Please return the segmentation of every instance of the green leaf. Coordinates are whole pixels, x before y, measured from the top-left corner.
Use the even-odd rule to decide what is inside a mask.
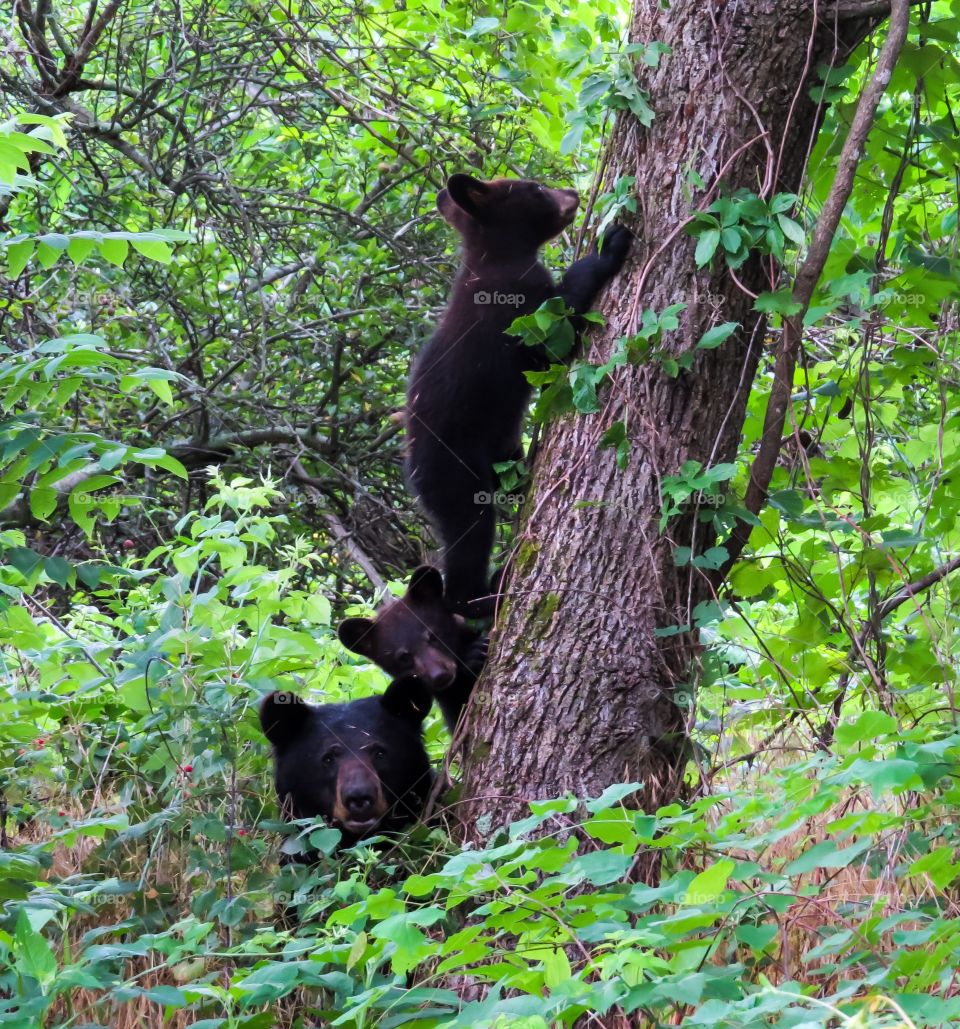
[[[735,928],[735,937],[751,949],[755,954],[759,954],[771,946],[778,936],[778,928],[776,924],[769,924],[754,926],[742,924]]]
[[[705,332],[696,345],[696,349],[713,349],[718,347],[730,337],[740,325],[736,322],[726,322],[721,324],[714,326]]]
[[[633,862],[632,854],[611,850],[597,850],[573,857],[562,873],[565,880],[574,882],[583,877],[594,886],[604,886],[618,881],[627,873]]]
[[[631,445],[626,433],[626,424],[622,421],[617,421],[612,424],[602,436],[599,445],[602,448],[616,447],[616,464],[621,471],[625,469],[628,463]]]
[[[165,454],[154,461],[154,466],[165,469],[185,481],[188,479],[188,473],[184,465],[176,458],[169,454]]]
[[[838,869],[846,867],[870,849],[872,842],[869,838],[865,838],[843,849],[836,840],[826,840],[811,847],[798,858],[788,864],[784,870],[787,875],[800,875],[821,868]]]
[[[145,990],[143,994],[146,998],[166,1007],[177,1008],[185,1008],[188,1004],[187,998],[181,990],[169,985],[158,985]]]
[[[31,549],[24,547],[11,547],[4,555],[4,559],[21,573],[24,577],[29,579],[42,565],[43,558]]]
[[[72,566],[70,562],[59,556],[52,556],[44,559],[44,572],[51,580],[65,587],[72,576]]]
[[[727,882],[737,865],[730,859],[721,859],[694,877],[684,892],[682,903],[689,906],[704,906],[711,903],[724,893],[727,887]]]
[[[59,260],[61,252],[59,249],[50,246],[49,244],[41,242],[37,245],[36,255],[37,261],[44,270],[48,270]]]
[[[98,460],[100,466],[106,471],[111,471],[126,459],[128,451],[128,447],[120,445],[112,448],[99,455]]]
[[[596,370],[590,365],[579,361],[570,369],[569,378],[574,407],[582,414],[595,413],[599,408],[596,389]]]
[[[779,314],[783,316],[788,316],[798,313],[803,305],[794,300],[791,289],[786,288],[775,292],[765,292],[758,295],[753,305],[753,309],[768,314]]]
[[[29,262],[34,252],[35,246],[35,240],[27,239],[9,245],[6,250],[8,276],[12,279],[18,278]]]
[[[135,236],[131,241],[135,250],[145,257],[163,264],[169,264],[172,259],[172,249],[168,243],[160,241],[142,239]]]
[[[464,35],[469,38],[475,38],[496,31],[500,23],[499,19],[495,17],[482,17],[474,21],[470,28],[464,31]]]
[[[786,237],[799,246],[803,245],[805,241],[805,233],[803,227],[795,221],[784,214],[778,214],[777,217],[778,224]]]
[[[643,789],[643,784],[639,782],[631,782],[629,783],[615,783],[605,788],[598,798],[586,802],[585,806],[588,811],[595,814],[618,806],[627,797]]]
[[[67,249],[67,253],[72,262],[76,265],[81,264],[97,246],[93,239],[75,238],[70,241]]]
[[[62,126],[71,116],[67,114],[52,116],[29,112],[21,112],[16,115],[16,119],[20,124],[41,126],[52,141],[61,148],[67,148],[67,139]]]
[[[76,572],[79,579],[82,583],[90,589],[96,589],[100,584],[103,566],[95,563],[84,563],[76,566]]]
[[[44,991],[53,981],[57,972],[57,963],[56,958],[45,938],[31,926],[26,911],[21,910],[18,916],[13,941],[16,966],[21,973],[36,980]]]
[[[854,723],[844,722],[836,728],[835,739],[842,747],[849,747],[856,743],[872,741],[897,732],[897,721],[891,716],[879,711],[864,711],[859,715]]]
[[[111,238],[106,238],[100,245],[100,251],[105,260],[118,267],[122,267],[128,255],[129,249],[129,245],[126,240]]]
[[[150,378],[147,381],[149,387],[161,401],[169,406],[173,405],[174,401],[169,381],[157,378]]]
[[[699,236],[695,252],[695,263],[699,268],[709,263],[715,253],[720,241],[720,231],[712,229],[704,232]]]
[[[32,515],[39,521],[45,521],[56,508],[58,500],[58,495],[56,489],[41,487],[33,487],[29,493],[29,502]]]

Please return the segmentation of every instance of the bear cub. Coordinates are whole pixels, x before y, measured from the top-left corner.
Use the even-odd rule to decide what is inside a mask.
[[[346,648],[370,659],[395,679],[414,677],[438,703],[448,728],[453,732],[486,658],[487,638],[469,628],[464,618],[451,612],[445,602],[443,578],[437,569],[424,565],[414,571],[404,595],[382,607],[374,619],[358,617],[346,618],[338,627],[338,638]]]
[[[462,237],[462,260],[447,306],[437,328],[415,362],[407,394],[407,477],[440,539],[447,600],[455,611],[476,618],[490,617],[497,603],[487,574],[496,528],[495,506],[482,496],[495,493],[497,478],[492,465],[520,457],[522,427],[531,389],[523,373],[547,366],[547,353],[505,332],[513,321],[558,294],[577,316],[589,311],[598,292],[622,268],[632,240],[630,230],[615,224],[606,233],[601,247],[569,267],[558,287],[538,256],[539,248],[572,224],[580,199],[574,189],[553,189],[534,181],[502,179],[484,182],[465,174],[455,174],[437,196],[438,212]]]
[[[420,683],[409,679],[392,682],[383,695],[363,698],[342,704],[310,705],[292,693],[276,691],[263,698],[259,712],[262,730],[273,747],[275,783],[282,816],[288,819],[321,817],[342,832],[341,846],[349,847],[377,832],[397,832],[415,821],[422,813],[433,783],[433,773],[423,742],[422,725],[432,700]]]

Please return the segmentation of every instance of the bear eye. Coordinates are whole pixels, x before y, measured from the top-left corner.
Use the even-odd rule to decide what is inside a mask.
[[[385,749],[379,746],[373,749],[373,758],[376,760],[380,760],[384,759],[387,755]]]
[[[322,758],[322,764],[324,767],[328,767],[332,766],[339,755],[339,750],[335,748],[327,752]]]
[[[404,667],[410,666],[412,660],[410,652],[402,649],[397,651],[395,654],[395,659],[398,664]]]

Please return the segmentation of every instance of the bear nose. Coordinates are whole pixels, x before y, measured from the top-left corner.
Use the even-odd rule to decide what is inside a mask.
[[[375,799],[372,794],[366,791],[353,791],[343,797],[344,805],[351,816],[355,816],[359,819],[370,814],[374,807]]]
[[[422,677],[428,686],[434,689],[442,689],[450,685],[453,681],[456,675],[455,670],[448,667],[437,666],[428,670]]]
[[[569,189],[560,190],[559,205],[561,218],[573,218],[579,206],[579,196],[575,190]]]

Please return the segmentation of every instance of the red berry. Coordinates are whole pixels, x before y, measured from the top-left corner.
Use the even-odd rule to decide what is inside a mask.
[[[58,813],[59,817],[66,817],[66,812],[62,810],[58,811]]]
[[[183,772],[188,774],[192,772],[193,770],[193,766],[188,764],[183,766]]]
[[[246,834],[246,830],[241,828],[237,831],[237,835],[240,836],[245,836]]]
[[[134,542],[130,539],[125,539],[122,545],[124,549],[131,549],[135,546]]]

